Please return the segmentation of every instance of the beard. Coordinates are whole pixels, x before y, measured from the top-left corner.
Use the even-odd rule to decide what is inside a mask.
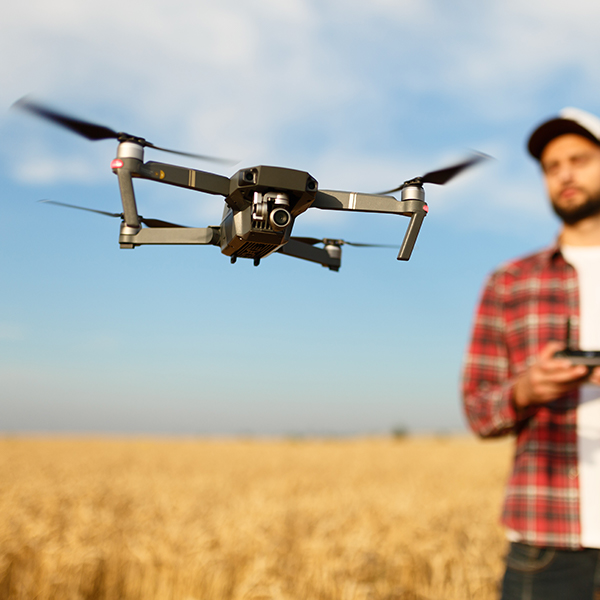
[[[585,201],[577,206],[562,206],[553,200],[552,203],[552,207],[556,215],[567,225],[574,225],[584,219],[600,214],[600,194],[593,196],[588,196]]]

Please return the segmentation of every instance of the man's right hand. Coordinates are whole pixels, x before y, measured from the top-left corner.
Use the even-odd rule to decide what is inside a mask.
[[[554,358],[555,353],[564,349],[564,344],[557,342],[549,342],[541,351],[536,360],[516,381],[514,389],[514,402],[517,408],[524,408],[529,405],[546,403],[555,400],[584,383],[589,374],[586,365],[573,365],[567,358]]]

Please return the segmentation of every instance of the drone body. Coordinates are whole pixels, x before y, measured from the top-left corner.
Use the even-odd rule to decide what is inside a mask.
[[[57,204],[122,218],[119,240],[121,248],[161,244],[215,245],[234,262],[239,258],[253,259],[255,266],[264,258],[276,252],[314,262],[335,271],[340,270],[342,245],[375,246],[380,244],[354,244],[341,240],[292,237],[292,230],[296,219],[310,208],[403,215],[410,218],[397,260],[409,260],[428,207],[424,199],[423,183],[443,184],[464,169],[481,160],[481,155],[449,168],[429,173],[422,177],[410,180],[393,190],[379,194],[372,194],[319,189],[317,181],[307,172],[272,166],[257,166],[240,170],[230,178],[217,174],[159,162],[144,162],[144,147],[211,160],[210,157],[186,154],[158,147],[143,139],[70,117],[23,98],[16,105],[93,140],[112,138],[119,140],[117,156],[111,163],[112,170],[118,177],[123,213],[118,214],[53,202]],[[146,219],[139,216],[133,182],[137,177],[223,197],[225,204],[221,225],[203,228],[191,228],[155,219]],[[401,191],[401,200],[389,194]]]
[[[333,270],[339,269],[341,257],[340,251],[341,241],[328,240],[324,248],[318,248],[312,243],[291,236],[295,219],[309,208],[379,212],[408,215],[411,220],[399,258],[405,261],[409,259],[421,223],[427,211],[421,188],[417,186],[412,190],[415,198],[398,202],[394,197],[333,191],[319,191],[317,182],[309,173],[280,167],[260,166],[240,170],[230,178],[203,171],[157,162],[143,162],[143,147],[133,142],[120,142],[116,158],[111,166],[118,176],[123,207],[123,220],[119,241],[122,248],[151,244],[201,244],[216,245],[235,262],[237,258],[251,258],[256,263],[276,251],[292,256],[319,263]],[[166,224],[158,226],[143,227],[138,215],[133,183],[133,178],[143,178],[211,194],[225,196],[225,207],[221,225],[205,228],[189,228]]]

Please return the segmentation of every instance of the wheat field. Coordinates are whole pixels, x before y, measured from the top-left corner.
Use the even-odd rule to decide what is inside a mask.
[[[307,439],[188,439],[0,437],[0,600],[152,600],[460,600],[496,598],[505,544],[498,520],[504,484],[511,457],[510,440],[485,442],[468,437],[407,437],[403,438]]]

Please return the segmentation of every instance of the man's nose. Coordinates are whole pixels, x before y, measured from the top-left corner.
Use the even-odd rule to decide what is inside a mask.
[[[573,169],[571,165],[567,163],[560,166],[558,176],[560,181],[564,183],[569,182],[573,180]]]

